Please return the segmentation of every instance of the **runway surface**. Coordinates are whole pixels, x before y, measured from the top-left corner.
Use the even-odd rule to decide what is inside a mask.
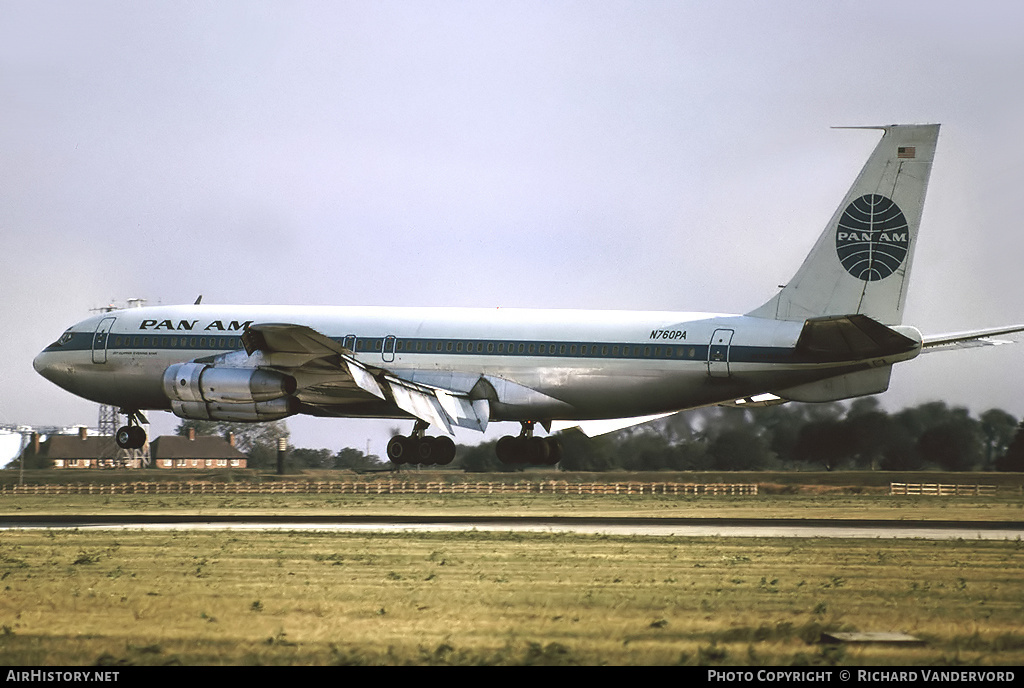
[[[164,531],[168,530],[323,531],[354,532],[529,532],[681,537],[760,537],[831,538],[1016,540],[1024,538],[1024,522],[942,521],[900,521],[861,519],[769,519],[701,518],[489,517],[336,516],[154,515],[136,517],[102,515],[50,516],[0,515],[0,530],[48,529],[97,530],[123,529]]]

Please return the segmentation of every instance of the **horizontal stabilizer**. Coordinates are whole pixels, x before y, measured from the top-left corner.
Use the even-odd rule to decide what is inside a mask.
[[[924,337],[922,346],[924,353],[949,349],[991,346],[1014,343],[1015,340],[1005,340],[991,339],[995,337],[1024,332],[1024,324],[1004,327],[928,336]]]

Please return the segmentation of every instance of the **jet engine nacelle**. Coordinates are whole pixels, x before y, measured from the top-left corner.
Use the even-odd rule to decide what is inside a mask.
[[[192,403],[203,402],[219,402],[227,404],[250,404],[269,401],[292,395],[296,389],[296,382],[293,377],[273,371],[251,368],[224,368],[198,363],[181,363],[167,367],[163,377],[164,392],[172,403],[176,401]]]
[[[180,418],[198,420],[213,420],[233,422],[259,422],[279,420],[298,413],[300,403],[296,397],[285,396],[277,399],[250,403],[190,402],[171,400],[172,412]]]

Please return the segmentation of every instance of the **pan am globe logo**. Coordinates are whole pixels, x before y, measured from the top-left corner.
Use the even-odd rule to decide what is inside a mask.
[[[858,198],[849,204],[839,221],[836,233],[836,251],[841,264],[853,277],[865,281],[877,281],[890,276],[901,266],[907,255],[909,247],[909,229],[905,216],[897,204],[887,197],[876,194],[868,194]]]

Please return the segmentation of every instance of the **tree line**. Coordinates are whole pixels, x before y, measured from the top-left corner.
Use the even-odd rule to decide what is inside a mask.
[[[591,439],[574,430],[559,433],[562,470],[596,471],[719,470],[869,470],[1024,471],[1024,423],[1001,409],[991,409],[974,418],[967,409],[936,401],[890,413],[883,409],[875,397],[863,397],[848,403],[805,404],[791,403],[761,408],[710,407],[682,413]],[[255,425],[184,421],[177,431],[186,435],[190,426],[205,435],[235,432],[239,447],[249,455],[251,467],[270,468],[276,464],[276,438],[288,436],[285,422]],[[344,468],[370,470],[391,466],[376,456],[348,447],[338,451],[289,447],[289,464],[296,468]],[[495,440],[475,445],[459,445],[456,459],[448,468],[470,471],[515,471],[521,468],[500,463],[494,453]]]

